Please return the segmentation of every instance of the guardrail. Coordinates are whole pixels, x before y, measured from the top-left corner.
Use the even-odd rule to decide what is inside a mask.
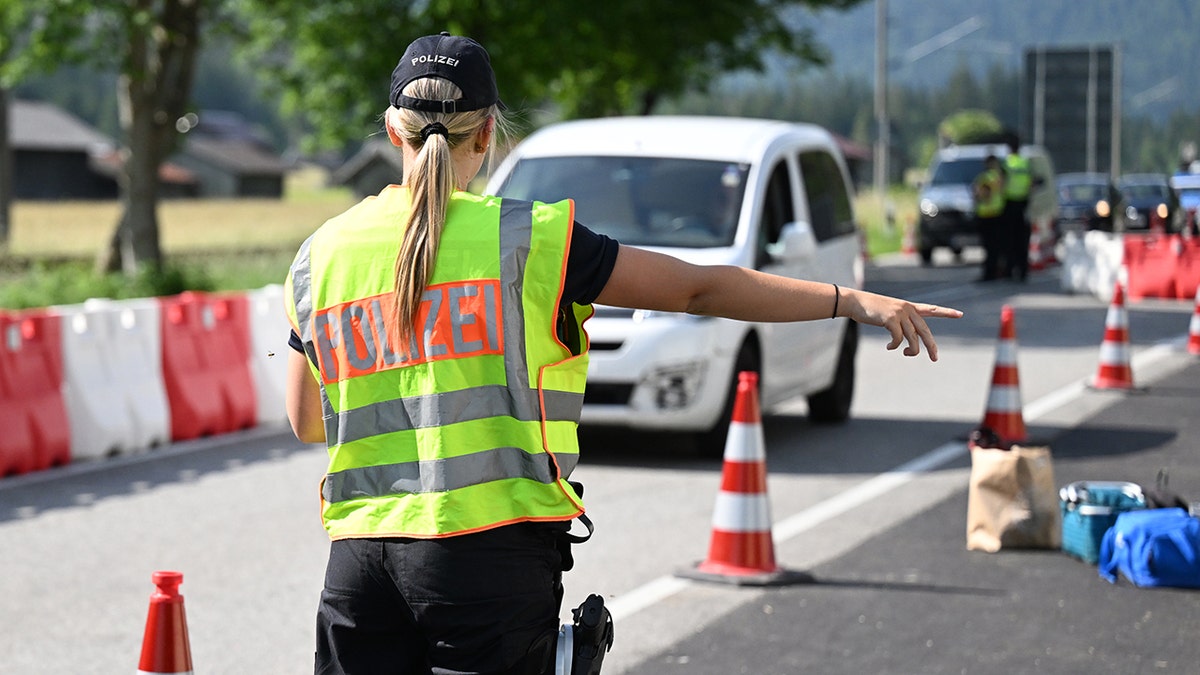
[[[0,311],[0,468],[0,476],[26,473],[75,462],[143,452],[174,442],[263,425],[287,425],[284,396],[289,329],[281,285],[269,285],[260,289],[236,293],[186,293],[169,297],[123,300],[99,299],[36,310]]]
[[[1126,289],[1129,299],[1158,298],[1192,300],[1200,283],[1200,238],[1173,234],[1117,234],[1098,231],[1089,231],[1082,234],[1068,232],[1059,240],[1057,256],[1061,264],[1060,277],[1062,289],[1075,293],[1088,293],[1110,302],[1115,281],[1120,281]]]

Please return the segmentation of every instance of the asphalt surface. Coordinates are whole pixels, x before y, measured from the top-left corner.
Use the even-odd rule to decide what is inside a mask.
[[[684,673],[691,675],[752,673],[757,675],[898,673],[1200,673],[1200,592],[1182,589],[1141,589],[1122,579],[1114,585],[1100,578],[1095,567],[1053,550],[966,551],[965,543],[967,493],[964,489],[841,556],[810,569],[815,583],[768,589],[708,627],[625,672],[640,675]],[[1152,487],[1160,469],[1167,468],[1170,488],[1193,500],[1200,500],[1200,365],[1200,361],[1132,393],[1118,393],[1111,404],[1072,429],[1039,429],[1037,441],[1051,445],[1057,485],[1079,480],[1123,480]],[[969,459],[960,459],[957,466],[969,468]]]

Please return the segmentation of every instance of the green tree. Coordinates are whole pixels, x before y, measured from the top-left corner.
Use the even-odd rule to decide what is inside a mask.
[[[478,39],[490,52],[503,99],[514,109],[554,106],[548,114],[563,118],[651,112],[662,98],[707,85],[718,73],[734,70],[762,70],[764,53],[774,50],[803,62],[821,62],[826,56],[810,32],[791,30],[782,17],[787,7],[846,9],[863,0],[698,0],[687,4],[629,0],[583,3],[508,0],[504,2],[480,0],[377,1],[343,0],[278,0],[268,3],[239,0],[246,31],[263,66],[270,70],[288,108],[308,121],[318,145],[336,148],[345,138],[377,133],[389,76],[405,44],[415,37],[444,30]]]
[[[1003,131],[1003,126],[992,113],[984,110],[966,109],[953,113],[938,126],[938,133],[940,137],[953,144],[964,144],[986,142],[991,142],[999,138]]]
[[[59,0],[37,3],[26,0],[0,0],[0,16],[6,23],[0,30],[6,40],[0,47],[0,76],[8,83],[68,63],[86,63],[118,72],[117,98],[125,157],[119,182],[123,210],[109,247],[98,256],[98,267],[106,270],[119,268],[132,275],[143,265],[158,269],[163,264],[158,229],[159,168],[174,147],[177,137],[176,122],[187,110],[202,29],[220,7],[222,0]]]

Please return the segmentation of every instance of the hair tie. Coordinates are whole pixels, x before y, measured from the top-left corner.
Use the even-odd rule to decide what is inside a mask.
[[[449,135],[448,129],[440,122],[435,121],[428,124],[421,130],[420,135],[423,142],[427,141],[428,137],[433,134],[441,135],[448,139]]]

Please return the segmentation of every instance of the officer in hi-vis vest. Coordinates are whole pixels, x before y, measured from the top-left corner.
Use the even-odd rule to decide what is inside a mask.
[[[1008,141],[1009,151],[1004,160],[1005,180],[1004,196],[1005,200],[1003,229],[1007,238],[1006,249],[1006,276],[1021,281],[1026,281],[1029,267],[1029,248],[1031,237],[1031,227],[1027,215],[1030,194],[1033,184],[1029,160],[1020,154],[1020,144],[1016,137],[1010,137]]]
[[[1007,241],[1003,217],[1005,205],[1004,187],[1005,181],[999,158],[990,154],[985,158],[984,169],[973,181],[972,190],[975,207],[975,219],[984,251],[980,281],[993,281],[1001,276],[1007,248]]]
[[[961,317],[961,312],[822,283],[785,279],[737,267],[692,265],[664,255],[624,246],[575,222],[573,202],[528,203],[467,192],[506,121],[487,52],[476,41],[444,33],[420,38],[410,44],[393,72],[384,128],[403,156],[403,180],[324,223],[299,249],[286,280],[287,310],[293,329],[285,405],[297,438],[328,445],[329,461],[320,489],[321,517],[332,541],[317,616],[316,672],[477,673],[555,673],[563,571],[571,566],[569,522],[584,515],[581,487],[567,481],[580,458],[576,435],[588,365],[588,339],[582,324],[592,313],[591,303],[766,321],[797,321],[845,317],[887,329],[891,348],[913,357],[924,347],[934,361],[938,351],[925,317]],[[595,673],[611,641],[611,623],[597,595],[577,609],[576,654]]]

